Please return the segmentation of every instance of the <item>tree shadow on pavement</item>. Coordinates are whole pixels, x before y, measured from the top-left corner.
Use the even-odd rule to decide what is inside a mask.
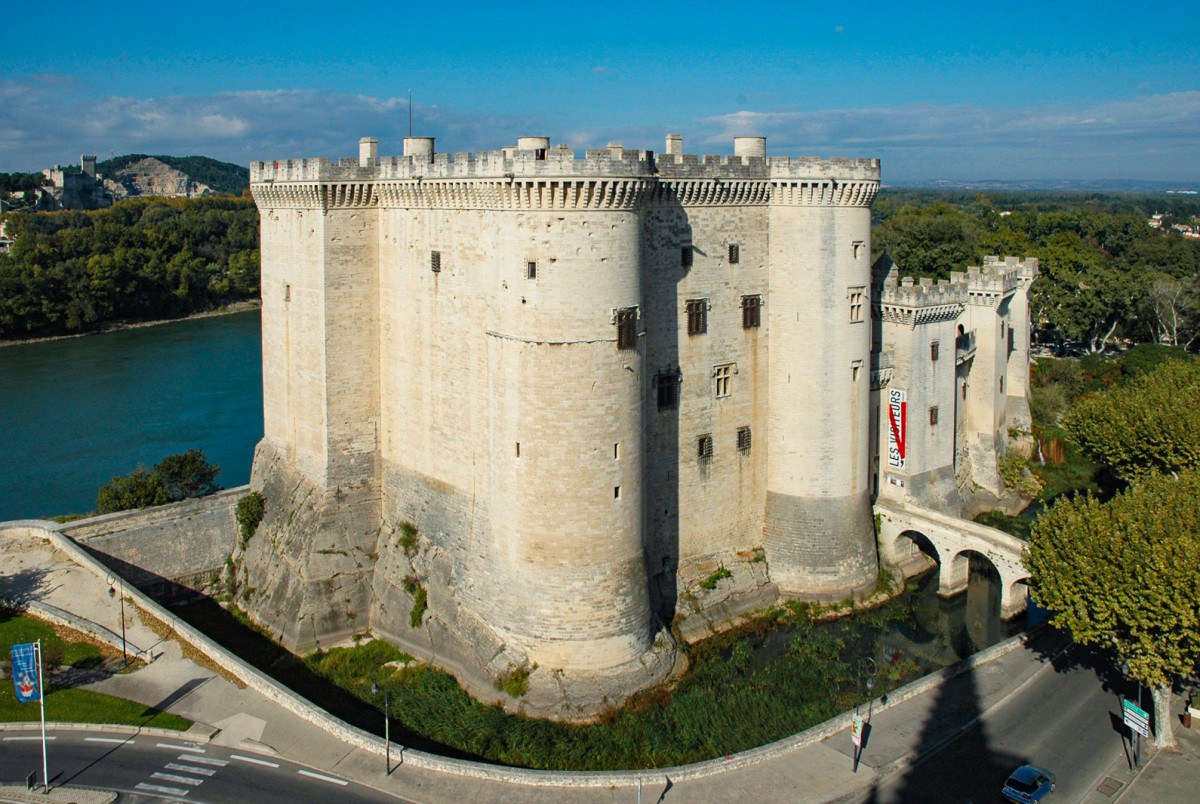
[[[46,593],[47,577],[51,574],[50,570],[43,568],[32,568],[5,575],[0,575],[0,621],[7,620],[16,613],[24,611],[30,603],[39,599]]]

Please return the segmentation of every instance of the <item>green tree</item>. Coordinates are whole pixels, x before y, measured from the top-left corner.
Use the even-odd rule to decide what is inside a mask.
[[[1087,495],[1058,501],[1036,521],[1024,556],[1034,600],[1054,613],[1053,625],[1070,631],[1076,642],[1114,648],[1120,659],[1128,665],[1128,676],[1153,689],[1156,746],[1174,746],[1169,702],[1172,683],[1194,672],[1200,659],[1200,511],[1200,470],[1190,469],[1177,475],[1154,475],[1104,504]]]
[[[114,477],[100,487],[97,498],[97,511],[102,514],[163,504],[171,501],[156,474],[140,466],[128,475]]]
[[[183,453],[166,456],[155,466],[153,473],[158,479],[169,501],[178,501],[183,499],[203,496],[213,493],[221,487],[215,482],[221,467],[209,464],[202,450],[190,449]]]
[[[1200,399],[1200,362],[1193,360],[1168,360],[1156,369],[1106,393],[1084,397],[1062,421],[1069,438],[1094,458],[1110,467],[1118,476],[1136,482],[1156,472],[1178,472],[1188,468],[1200,467],[1200,417],[1195,414],[1196,400]]]

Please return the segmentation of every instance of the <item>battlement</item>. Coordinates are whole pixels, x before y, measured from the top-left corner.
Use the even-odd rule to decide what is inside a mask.
[[[522,138],[547,147],[519,147],[480,152],[434,153],[429,139],[428,153],[413,153],[405,156],[344,158],[335,161],[325,158],[253,162],[250,166],[251,184],[286,183],[347,183],[432,180],[436,179],[601,178],[657,177],[661,179],[690,179],[824,182],[833,185],[848,182],[878,182],[880,175],[879,159],[822,158],[810,157],[794,158],[739,154],[724,156],[675,153],[660,155],[648,150],[626,149],[616,142],[604,148],[587,149],[583,158],[578,158],[574,150],[562,145],[550,147],[548,138]]]

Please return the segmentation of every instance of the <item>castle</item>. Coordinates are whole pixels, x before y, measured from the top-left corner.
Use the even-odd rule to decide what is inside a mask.
[[[880,573],[871,502],[879,495],[959,515],[965,494],[1003,493],[996,466],[1013,434],[1028,430],[1028,291],[1037,263],[996,259],[942,284],[900,282],[892,265],[871,265],[871,207],[881,182],[879,160],[766,157],[764,138],[735,137],[733,157],[686,155],[679,135],[668,135],[664,154],[609,145],[580,157],[542,137],[521,137],[515,147],[474,154],[436,154],[432,138],[406,138],[401,157],[379,158],[376,139],[363,138],[358,159],[253,162],[250,186],[261,213],[265,435],[255,455],[252,485],[267,497],[267,518],[237,561],[249,613],[287,646],[304,651],[368,630],[454,672],[467,688],[486,697],[494,680],[525,673],[527,711],[563,718],[584,718],[667,676],[679,656],[675,638],[696,634],[783,597],[830,600],[870,594]]]

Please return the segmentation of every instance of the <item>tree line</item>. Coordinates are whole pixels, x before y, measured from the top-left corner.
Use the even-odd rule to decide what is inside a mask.
[[[1032,193],[997,196],[900,191],[890,195],[881,193],[873,242],[875,256],[887,252],[905,274],[941,278],[979,263],[985,254],[1037,257],[1041,273],[1032,290],[1032,313],[1040,341],[1098,353],[1116,340],[1194,346],[1200,338],[1200,240],[1190,240],[1170,229],[1171,222],[1197,226],[1200,202],[1173,198],[1139,199],[1104,196],[1058,196]],[[1149,226],[1151,213],[1165,209],[1162,229]]]
[[[114,322],[176,318],[257,296],[259,275],[258,212],[248,196],[189,199],[144,198],[124,201],[104,210],[5,215],[6,234],[14,240],[10,254],[0,257],[0,338],[10,339],[68,334],[97,329]]]

